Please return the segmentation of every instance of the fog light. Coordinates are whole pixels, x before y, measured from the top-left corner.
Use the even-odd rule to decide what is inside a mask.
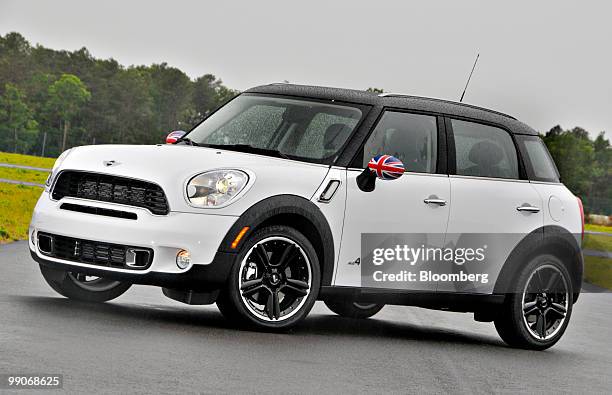
[[[180,269],[184,269],[188,267],[190,265],[191,261],[191,257],[189,252],[185,250],[181,250],[177,255],[176,259],[176,263],[177,265]]]

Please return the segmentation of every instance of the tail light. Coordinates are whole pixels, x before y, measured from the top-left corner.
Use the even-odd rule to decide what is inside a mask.
[[[582,240],[584,240],[584,236],[585,222],[583,205],[581,200],[578,196],[577,199],[580,213],[581,221],[581,236]]]

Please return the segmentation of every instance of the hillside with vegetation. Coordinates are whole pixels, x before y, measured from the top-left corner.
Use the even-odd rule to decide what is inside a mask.
[[[123,66],[113,59],[95,59],[85,47],[75,51],[55,50],[31,44],[19,33],[9,33],[0,37],[0,151],[39,155],[47,156],[56,157],[63,150],[73,146],[92,144],[144,144],[159,143],[170,130],[188,129],[202,119],[211,111],[237,94],[214,75],[208,73],[192,80],[183,71],[163,63],[146,66]]]

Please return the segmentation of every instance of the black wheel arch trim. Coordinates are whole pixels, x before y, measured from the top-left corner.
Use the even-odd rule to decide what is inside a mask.
[[[258,229],[267,225],[278,224],[290,226],[303,233],[313,244],[317,253],[321,267],[321,285],[330,285],[332,280],[335,261],[334,242],[332,231],[326,218],[317,206],[311,201],[296,195],[276,195],[262,200],[252,206],[241,215],[227,233],[219,247],[219,252],[234,253],[239,251],[245,240]],[[232,243],[243,227],[249,227],[248,231],[244,234],[236,248],[232,248]],[[299,223],[300,220],[305,222]]]
[[[537,229],[526,235],[514,248],[506,260],[498,276],[493,293],[498,294],[508,294],[522,291],[515,288],[515,280],[520,268],[536,256],[543,254],[551,254],[562,260],[566,264],[571,277],[574,293],[574,302],[576,302],[582,286],[584,265],[580,243],[580,235],[571,233],[562,227],[554,225],[548,225]]]

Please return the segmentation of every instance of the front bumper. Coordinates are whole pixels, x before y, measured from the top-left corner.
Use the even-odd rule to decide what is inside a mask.
[[[32,257],[39,263],[50,266],[140,284],[146,284],[172,287],[172,283],[178,286],[202,285],[206,283],[215,284],[225,281],[235,254],[218,252],[219,245],[238,217],[233,216],[172,212],[164,216],[153,215],[145,209],[106,203],[67,198],[56,201],[51,200],[47,192],[43,192],[35,208],[29,230],[30,238],[29,245]],[[146,270],[136,270],[106,267],[54,258],[40,252],[36,244],[36,235],[41,232],[114,244],[120,244],[153,249],[153,261]],[[124,211],[137,214],[137,220],[117,218],[71,211],[60,209],[61,203],[70,203]],[[176,264],[176,254],[183,249],[190,252],[192,261],[189,267],[181,270]]]
[[[218,252],[215,257],[212,263],[208,265],[195,265],[184,272],[180,273],[169,273],[150,271],[146,273],[134,272],[129,273],[106,270],[102,268],[89,265],[86,267],[69,263],[51,260],[47,257],[41,256],[34,251],[30,250],[31,255],[34,260],[40,264],[57,269],[82,273],[88,275],[102,277],[134,284],[151,285],[180,290],[207,291],[222,289],[229,275],[230,269],[234,261],[235,253],[228,253]]]

